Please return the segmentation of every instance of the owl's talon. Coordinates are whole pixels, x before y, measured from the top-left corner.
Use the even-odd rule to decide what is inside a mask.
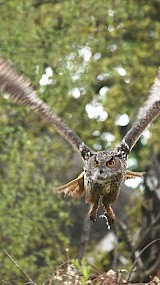
[[[100,218],[105,218],[107,227],[109,231],[111,229],[111,225],[109,224],[107,216],[104,214],[103,214],[98,217]]]

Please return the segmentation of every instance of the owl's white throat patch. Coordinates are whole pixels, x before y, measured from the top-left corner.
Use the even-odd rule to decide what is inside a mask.
[[[100,175],[99,169],[97,169],[92,173],[91,178],[92,180],[101,184],[104,184],[110,177],[111,176],[107,174],[110,174],[108,172],[104,172],[101,174]]]

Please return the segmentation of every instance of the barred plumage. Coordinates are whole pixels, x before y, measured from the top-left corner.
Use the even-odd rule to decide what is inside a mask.
[[[31,86],[29,82],[26,81],[22,75],[19,75],[0,55],[0,88],[2,92],[7,92],[14,101],[14,102],[19,103],[27,107],[29,107],[39,115],[44,118],[48,120],[64,138],[76,148],[80,153],[83,159],[89,158],[91,151],[77,135],[63,123],[59,117],[49,108],[47,104],[40,99],[36,94],[36,93]]]
[[[89,219],[95,222],[100,199],[102,195],[102,201],[105,211],[103,217],[107,218],[107,223],[109,228],[114,221],[115,215],[110,205],[114,203],[118,196],[122,184],[124,180],[136,177],[142,177],[144,173],[137,173],[126,170],[126,163],[128,155],[146,127],[160,114],[160,72],[158,75],[151,89],[151,93],[142,112],[138,117],[136,122],[127,133],[120,144],[113,151],[107,150],[97,152],[93,151],[87,146],[84,143],[75,133],[64,124],[61,120],[48,106],[48,105],[39,98],[34,90],[30,85],[30,83],[25,80],[23,76],[19,76],[13,68],[0,55],[0,90],[3,92],[7,92],[12,99],[16,102],[29,107],[40,116],[48,120],[56,129],[80,154],[84,162],[84,171],[74,180],[58,188],[57,191],[62,192],[75,198],[78,199],[85,195],[85,201],[91,204],[89,214]]]

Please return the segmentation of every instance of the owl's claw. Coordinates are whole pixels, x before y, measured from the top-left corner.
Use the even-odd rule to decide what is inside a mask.
[[[107,227],[109,231],[111,229],[111,225],[109,224],[107,216],[104,214],[103,214],[98,217],[100,218],[105,218]]]

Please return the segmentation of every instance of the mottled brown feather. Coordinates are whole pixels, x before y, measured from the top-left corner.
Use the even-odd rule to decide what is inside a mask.
[[[66,184],[56,188],[55,190],[58,192],[64,193],[66,197],[67,196],[70,196],[76,199],[79,199],[84,196],[84,172],[82,172],[77,178],[73,180]]]
[[[105,211],[104,215],[108,221],[109,226],[114,222],[115,215],[110,205],[115,202],[119,194],[122,183],[124,180],[138,177],[143,177],[145,173],[143,172],[134,172],[127,170],[126,172],[126,163],[128,155],[146,127],[160,114],[160,72],[158,75],[151,89],[151,91],[145,106],[134,124],[124,137],[121,143],[112,151],[105,150],[105,151],[94,152],[88,147],[84,143],[72,130],[68,128],[54,112],[50,109],[48,105],[39,98],[34,90],[28,82],[21,76],[0,56],[0,90],[3,92],[7,92],[12,99],[16,102],[29,107],[42,117],[48,120],[63,137],[78,150],[84,161],[85,169],[85,176],[83,171],[75,180],[57,188],[56,191],[64,193],[76,199],[80,199],[85,194],[86,202],[91,203],[89,214],[91,220],[95,222],[100,200],[100,196],[103,196],[102,201]],[[97,156],[101,163],[100,166],[108,159],[115,158],[119,160],[118,168],[112,169],[112,179],[107,179],[106,173],[100,167],[98,171],[94,169],[94,157],[97,161]],[[102,193],[103,187],[106,187],[107,194]],[[119,174],[117,175],[118,170]]]
[[[0,90],[5,93],[8,93],[14,102],[19,103],[30,108],[40,116],[44,118],[50,122],[54,127],[68,142],[74,146],[77,151],[79,151],[83,159],[87,159],[91,154],[91,149],[85,145],[83,141],[70,129],[64,124],[61,120],[49,107],[44,101],[39,98],[34,90],[30,84],[23,76],[18,74],[10,65],[9,63],[4,60],[2,56],[0,56]]]
[[[143,178],[146,173],[144,172],[135,172],[127,170],[125,174],[125,180],[139,177],[142,178]]]

